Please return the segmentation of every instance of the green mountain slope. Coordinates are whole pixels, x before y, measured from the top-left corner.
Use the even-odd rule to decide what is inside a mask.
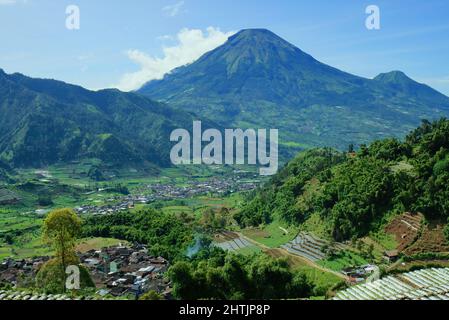
[[[398,213],[409,212],[421,212],[430,220],[446,221],[449,216],[449,120],[442,119],[433,123],[424,120],[421,126],[409,134],[403,142],[392,138],[376,141],[368,147],[362,147],[359,152],[346,154],[329,149],[313,149],[300,154],[275,176],[271,180],[267,185],[257,192],[240,213],[235,218],[242,225],[257,225],[270,222],[274,219],[279,219],[294,225],[302,225],[312,218],[316,221],[320,221],[320,230],[324,229],[337,240],[346,240],[365,236],[371,231],[377,231],[385,222],[387,218]]]
[[[114,166],[141,166],[148,165],[166,166],[170,165],[169,153],[170,149],[169,135],[174,128],[191,128],[194,116],[186,112],[174,109],[133,93],[123,93],[117,90],[104,90],[95,92],[54,80],[32,79],[19,74],[8,75],[0,70],[0,159],[15,167],[34,167],[89,158],[100,159],[104,164]]]
[[[142,87],[138,92],[158,100],[201,114],[226,126],[260,127],[279,128],[283,146],[300,148],[314,146],[325,146],[345,148],[352,143],[359,144],[390,136],[401,137],[418,125],[421,118],[434,119],[449,114],[449,98],[424,85],[417,83],[399,72],[381,75],[375,79],[367,79],[349,74],[319,62],[312,57],[268,30],[255,29],[242,31],[231,37],[225,44],[206,54],[192,64],[176,69],[162,80],[152,81]]]

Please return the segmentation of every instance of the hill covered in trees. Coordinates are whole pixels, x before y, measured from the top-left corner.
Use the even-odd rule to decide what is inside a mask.
[[[161,211],[150,209],[143,209],[135,212],[120,212],[113,215],[99,216],[95,216],[89,217],[84,221],[82,230],[85,237],[110,237],[137,243],[147,244],[152,254],[162,256],[174,260],[185,256],[188,248],[193,243],[194,237],[194,232],[192,224],[188,217],[178,217],[173,214],[166,214]]]
[[[3,174],[2,161],[15,168],[38,167],[87,159],[98,159],[105,165],[119,167],[142,166],[170,166],[170,133],[177,128],[191,128],[194,115],[178,110],[133,93],[125,93],[115,90],[90,91],[81,87],[54,80],[30,78],[20,74],[6,74],[0,68],[0,179]]]
[[[173,283],[174,295],[178,298],[186,300],[215,299],[228,300],[281,299],[297,299],[312,296],[314,287],[304,273],[292,270],[285,259],[275,259],[263,254],[247,256],[226,252],[217,248],[211,247],[202,250],[191,259],[177,262],[169,271],[170,277]]]
[[[274,219],[280,219],[295,225],[301,225],[313,218],[329,236],[341,241],[362,237],[382,226],[388,217],[408,211],[423,213],[426,218],[446,221],[449,216],[449,120],[443,119],[432,123],[424,120],[419,128],[409,134],[403,142],[392,138],[376,141],[368,147],[364,145],[356,152],[341,153],[330,149],[315,149],[300,154],[282,170],[266,185],[255,193],[249,202],[235,217],[241,226],[253,226],[268,223]]]

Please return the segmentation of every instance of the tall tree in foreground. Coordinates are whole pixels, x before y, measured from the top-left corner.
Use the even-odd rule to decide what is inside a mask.
[[[44,240],[52,246],[55,250],[55,258],[49,261],[41,267],[37,276],[36,283],[39,288],[51,293],[58,293],[66,291],[66,270],[69,265],[78,266],[80,273],[80,288],[94,287],[94,285],[86,268],[80,265],[80,261],[75,252],[76,239],[81,230],[81,220],[72,209],[60,209],[51,212],[45,220],[43,227],[43,234]]]
[[[80,234],[81,228],[81,220],[72,209],[61,209],[52,211],[44,221],[43,232],[44,240],[53,246],[55,250],[56,258],[61,262],[64,272],[67,266],[67,263],[75,254],[76,237]]]

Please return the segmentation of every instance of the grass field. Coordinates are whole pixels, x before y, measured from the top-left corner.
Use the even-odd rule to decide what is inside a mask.
[[[295,269],[304,273],[311,282],[315,284],[316,288],[315,296],[323,297],[329,289],[343,282],[343,280],[335,275],[331,273],[327,272],[323,272],[323,271],[313,267],[304,265],[298,267]]]
[[[260,253],[263,251],[258,247],[256,246],[250,246],[248,247],[247,247],[237,250],[236,253],[244,255],[250,255]]]
[[[282,245],[287,243],[295,238],[297,234],[297,230],[293,228],[283,224],[277,221],[273,221],[272,223],[261,228],[256,228],[246,229],[242,231],[244,235],[262,244],[271,248],[276,248]]]
[[[30,241],[23,244],[16,244],[12,245],[2,244],[0,246],[0,261],[6,258],[11,257],[14,259],[22,259],[35,257],[52,255],[53,251],[48,245],[43,243],[39,237],[33,237]]]
[[[6,258],[11,257],[15,259],[23,259],[42,256],[49,256],[53,255],[53,249],[43,242],[40,236],[35,236],[30,241],[23,244],[16,244],[12,245],[2,244],[0,246],[0,262]],[[83,239],[79,240],[76,250],[82,252],[86,252],[90,250],[98,250],[105,247],[115,246],[121,243],[125,245],[128,242],[115,239],[107,238],[90,238],[88,239]]]
[[[160,202],[161,207],[162,206],[161,210],[166,213],[173,213],[175,214],[185,212],[183,213],[193,214],[197,218],[201,218],[202,214],[207,210],[212,209],[216,210],[218,209],[225,208],[229,209],[232,213],[241,204],[242,200],[242,195],[239,193],[235,193],[226,197],[214,197],[204,196],[196,197],[189,199],[180,200],[164,201]]]
[[[338,272],[347,267],[359,266],[368,264],[368,262],[362,257],[351,251],[342,251],[337,254],[336,258],[319,261],[318,264],[324,267],[334,271]]]
[[[330,289],[338,284],[341,284],[344,280],[336,275],[330,272],[324,270],[313,265],[308,261],[303,259],[300,257],[289,254],[286,251],[278,249],[271,249],[269,250],[265,250],[265,253],[275,258],[285,258],[289,264],[292,270],[296,270],[304,273],[307,277],[316,287],[314,295],[319,299],[323,299],[329,289]]]

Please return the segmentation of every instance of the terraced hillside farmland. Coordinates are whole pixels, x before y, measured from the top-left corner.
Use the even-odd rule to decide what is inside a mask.
[[[216,235],[216,240],[213,245],[227,251],[232,251],[232,252],[244,250],[245,251],[257,251],[257,247],[246,239],[235,233],[227,231],[224,231]]]
[[[314,262],[325,259],[326,255],[322,248],[331,244],[327,241],[316,237],[311,234],[305,233],[300,233],[295,239],[280,247],[286,250],[290,253],[304,258],[310,260]],[[340,250],[344,248],[342,244],[335,244],[335,249]]]
[[[444,235],[444,224],[438,221],[431,221],[425,225],[419,238],[410,246],[403,252],[408,255],[412,255],[424,253],[444,253],[449,252],[449,246]]]
[[[398,216],[391,222],[386,226],[385,231],[386,233],[394,235],[398,245],[397,250],[402,251],[412,244],[417,238],[419,234],[424,218],[425,217],[421,214],[404,213],[404,214]]]
[[[16,194],[8,189],[0,188],[0,205],[13,204],[18,202],[19,200],[20,202],[20,197]]]
[[[449,268],[443,268],[441,269],[434,268],[411,272],[396,276],[391,276],[369,283],[355,286],[343,291],[338,292],[332,300],[449,300]]]

